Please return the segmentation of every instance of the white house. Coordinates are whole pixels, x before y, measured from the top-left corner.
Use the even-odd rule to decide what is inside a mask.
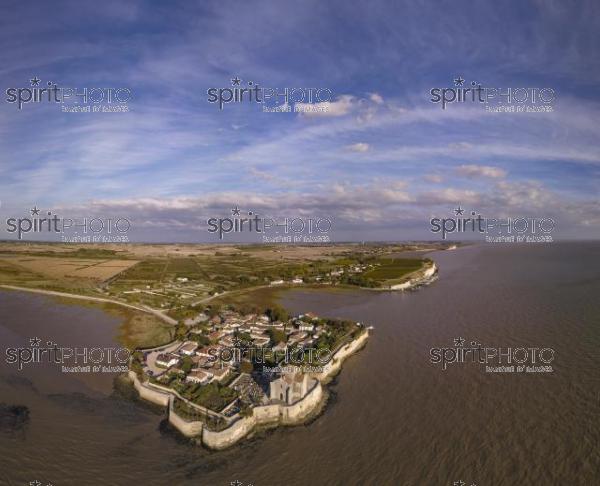
[[[186,341],[179,349],[179,353],[186,356],[191,356],[195,355],[195,352],[198,348],[199,347],[197,343],[192,341]]]
[[[156,361],[156,365],[161,366],[166,368],[170,368],[176,365],[180,362],[180,357],[173,353],[162,353],[157,356]]]
[[[188,382],[196,383],[201,384],[206,384],[210,382],[212,377],[210,374],[202,370],[197,369],[190,372],[185,379]]]

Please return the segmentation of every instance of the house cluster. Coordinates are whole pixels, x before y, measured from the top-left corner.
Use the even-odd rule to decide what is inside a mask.
[[[334,269],[322,275],[317,275],[313,277],[315,281],[320,282],[325,281],[329,281],[333,278],[342,276],[344,273],[353,274],[361,273],[373,267],[373,265],[357,264],[344,268],[342,267]],[[301,284],[305,282],[301,277],[296,277],[288,281],[281,279],[274,280],[270,282],[270,286],[276,286],[288,284]]]
[[[230,353],[232,349],[238,347],[241,341],[255,348],[268,348],[274,351],[285,351],[287,347],[304,348],[312,346],[322,333],[328,332],[315,314],[308,313],[297,316],[285,322],[279,321],[271,321],[268,316],[255,314],[242,315],[234,311],[226,310],[210,318],[204,313],[190,320],[195,322],[188,332],[187,340],[174,343],[159,351],[144,352],[144,372],[161,384],[169,385],[174,372],[184,383],[204,385],[214,382],[224,384],[237,391],[240,400],[251,406],[275,401],[288,404],[294,403],[306,395],[313,380],[303,373],[286,373],[262,377],[260,386],[250,374],[241,372],[237,355]],[[274,344],[272,338],[273,330],[279,331],[278,342]],[[233,359],[219,360],[224,355]],[[194,335],[203,335],[200,340]],[[285,342],[281,341],[284,336]]]
[[[268,316],[254,314],[242,315],[234,311],[224,311],[207,321],[206,325],[191,330],[191,333],[198,333],[205,334],[210,341],[212,346],[218,350],[235,347],[239,342],[240,336],[244,336],[254,348],[269,347],[272,343],[271,337],[272,331],[281,331],[285,336],[287,342],[280,342],[272,346],[272,350],[284,350],[286,346],[303,347],[310,347],[319,337],[324,330],[323,326],[318,324],[319,317],[311,313],[303,314],[284,322],[280,321],[271,321]]]
[[[299,277],[296,277],[291,280],[287,282],[282,279],[279,279],[271,281],[270,284],[271,286],[275,286],[287,284],[293,284],[295,285],[304,283],[303,279]]]
[[[156,356],[154,362],[155,366],[152,367],[152,357],[148,356],[146,360],[149,369],[148,374],[155,377],[160,382],[166,380],[167,374],[175,373],[181,376],[186,382],[191,383],[204,385],[213,382],[224,382],[234,371],[233,366],[226,366],[216,362],[211,356],[210,351],[211,347],[200,347],[199,344],[193,341],[186,341],[177,345],[173,350],[161,353]],[[191,366],[188,370],[184,365],[187,357],[191,362]],[[150,368],[154,368],[154,372]]]

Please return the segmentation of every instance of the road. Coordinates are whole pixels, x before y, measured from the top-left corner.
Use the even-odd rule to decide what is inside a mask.
[[[4,288],[13,290],[44,294],[48,295],[96,302],[109,303],[137,310],[146,313],[152,314],[164,321],[172,325],[176,325],[178,321],[168,316],[161,311],[144,306],[138,306],[122,302],[116,300],[98,297],[88,296],[48,290],[7,285],[0,285],[0,288]]]

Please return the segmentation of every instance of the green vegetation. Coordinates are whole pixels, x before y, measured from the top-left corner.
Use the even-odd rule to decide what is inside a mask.
[[[214,382],[202,386],[197,384],[187,386],[180,394],[184,397],[195,403],[211,410],[218,411],[222,410],[227,405],[237,398],[237,392],[231,388]]]
[[[424,261],[420,259],[390,258],[382,258],[377,260],[378,265],[374,268],[362,274],[364,279],[373,281],[377,286],[389,285],[403,281],[407,275],[418,270],[422,267]]]

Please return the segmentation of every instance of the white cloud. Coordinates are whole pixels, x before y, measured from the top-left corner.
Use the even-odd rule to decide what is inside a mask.
[[[462,175],[469,177],[479,177],[500,178],[504,178],[506,175],[506,171],[498,167],[470,164],[462,165],[457,168],[457,172]]]
[[[358,143],[352,144],[345,147],[346,149],[354,152],[358,152],[362,153],[366,152],[370,149],[370,145],[367,143],[360,142]]]
[[[346,115],[353,111],[356,108],[357,102],[355,97],[350,95],[342,95],[335,101],[330,101],[318,103],[295,103],[294,108],[295,109],[299,110],[302,116],[311,117],[338,117]]]
[[[384,102],[383,98],[380,94],[376,93],[370,93],[369,95],[369,99],[373,102],[379,105],[383,104]]]

